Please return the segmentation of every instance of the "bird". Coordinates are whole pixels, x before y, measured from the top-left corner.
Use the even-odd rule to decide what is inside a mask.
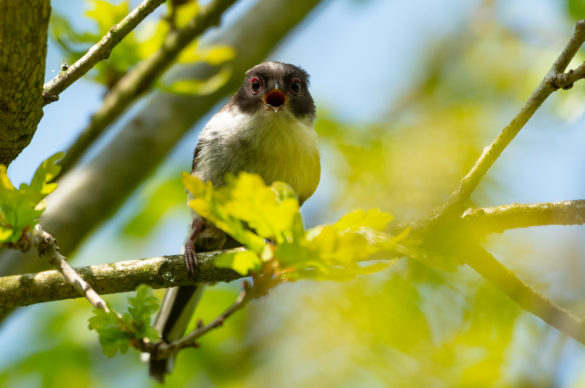
[[[320,180],[321,167],[317,135],[314,127],[316,108],[309,90],[309,75],[302,67],[275,61],[269,61],[258,64],[246,71],[240,87],[225,105],[211,118],[202,131],[194,151],[191,174],[218,187],[223,186],[226,174],[237,174],[243,171],[257,174],[268,184],[277,181],[282,181],[290,185],[296,192],[301,205],[315,192]],[[204,284],[171,288],[166,292],[154,324],[163,341],[170,342],[183,336],[203,292]],[[186,269],[195,277],[197,270],[197,252],[232,248],[240,244],[193,211],[193,219],[184,250]],[[151,376],[161,382],[172,369],[173,359],[151,359],[149,371]]]

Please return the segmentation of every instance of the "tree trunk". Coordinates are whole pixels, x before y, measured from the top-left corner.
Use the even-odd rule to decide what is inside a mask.
[[[9,165],[30,142],[43,114],[42,110],[43,104],[42,96],[47,48],[47,35],[50,12],[50,0],[25,0],[21,1],[7,0],[0,0],[0,164]]]

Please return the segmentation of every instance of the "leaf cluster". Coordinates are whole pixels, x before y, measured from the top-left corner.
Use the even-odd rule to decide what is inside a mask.
[[[393,216],[377,209],[367,210],[356,210],[347,214],[334,224],[319,226],[305,230],[303,226],[296,195],[290,186],[282,182],[276,182],[268,187],[258,175],[242,172],[236,177],[228,175],[224,186],[215,189],[210,182],[204,182],[195,176],[183,172],[183,183],[194,198],[188,203],[193,210],[244,245],[248,250],[224,254],[218,258],[217,265],[231,268],[243,275],[260,271],[265,263],[276,262],[279,268],[278,274],[284,279],[312,278],[317,279],[346,279],[356,275],[378,271],[386,267],[400,250],[399,241],[406,235],[393,236],[384,231]]]
[[[36,171],[30,184],[22,183],[18,189],[13,186],[7,174],[6,166],[0,164],[0,245],[5,244],[15,244],[20,240],[26,230],[32,228],[38,223],[40,216],[45,209],[46,204],[44,198],[57,188],[57,184],[52,181],[60,171],[60,167],[55,163],[63,157],[62,151],[50,157],[41,164]]]
[[[151,324],[151,317],[158,309],[160,304],[158,298],[155,297],[151,288],[145,285],[141,285],[137,288],[135,297],[128,298],[130,306],[126,312],[120,316],[110,307],[108,312],[100,309],[94,309],[94,315],[89,320],[89,328],[98,332],[99,340],[104,353],[109,357],[113,357],[117,352],[126,353],[132,341],[142,341],[147,338],[150,341],[158,341],[160,338],[158,332]]]

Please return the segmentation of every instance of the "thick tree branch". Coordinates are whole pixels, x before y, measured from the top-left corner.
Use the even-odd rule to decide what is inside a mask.
[[[132,11],[121,21],[110,29],[106,35],[97,43],[90,48],[87,53],[72,65],[58,75],[53,79],[44,85],[42,94],[44,103],[45,104],[58,100],[59,94],[94,67],[101,60],[108,58],[113,48],[143,20],[166,0],[144,0],[139,6]]]
[[[47,34],[50,12],[50,0],[25,0],[21,1],[7,0],[0,0],[0,164],[9,165],[30,142],[43,115],[42,89],[45,71],[45,60],[47,52]]]
[[[585,224],[585,200],[571,200],[557,202],[524,204],[513,204],[487,208],[467,209],[463,214],[461,218],[466,226],[476,228],[483,233],[498,233],[509,229],[548,225],[581,225]]]
[[[103,131],[146,91],[151,88],[156,81],[168,68],[186,46],[212,26],[219,24],[222,14],[237,0],[215,0],[199,12],[186,26],[179,30],[172,30],[159,50],[154,54],[140,63],[136,67],[121,78],[107,95],[100,109],[93,115],[89,124],[69,148],[60,164],[62,168],[61,174],[65,174],[79,159]]]
[[[451,195],[446,204],[434,219],[436,221],[451,217],[455,217],[463,211],[463,206],[485,174],[504,150],[547,98],[551,94],[560,87],[567,87],[577,80],[577,76],[585,69],[579,70],[580,73],[570,72],[566,75],[562,74],[585,40],[585,19],[577,23],[572,37],[549,71],[520,111],[493,141],[490,145],[485,148],[479,158]]]
[[[92,284],[95,291],[100,294],[107,294],[133,291],[141,284],[146,284],[154,288],[164,288],[185,285],[191,285],[195,282],[212,283],[222,281],[229,281],[242,277],[233,271],[223,268],[219,268],[214,265],[215,259],[222,251],[198,253],[200,271],[196,280],[191,278],[185,268],[185,262],[182,255],[164,256],[138,260],[133,260],[78,268],[74,270],[85,281]],[[50,301],[81,297],[80,292],[73,287],[63,276],[59,271],[52,270],[38,273],[0,277],[0,311],[15,307]]]

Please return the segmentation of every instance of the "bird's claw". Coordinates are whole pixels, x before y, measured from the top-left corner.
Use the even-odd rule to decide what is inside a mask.
[[[192,243],[187,243],[185,246],[185,253],[184,253],[186,268],[189,273],[193,278],[199,271],[199,265],[195,249]]]

